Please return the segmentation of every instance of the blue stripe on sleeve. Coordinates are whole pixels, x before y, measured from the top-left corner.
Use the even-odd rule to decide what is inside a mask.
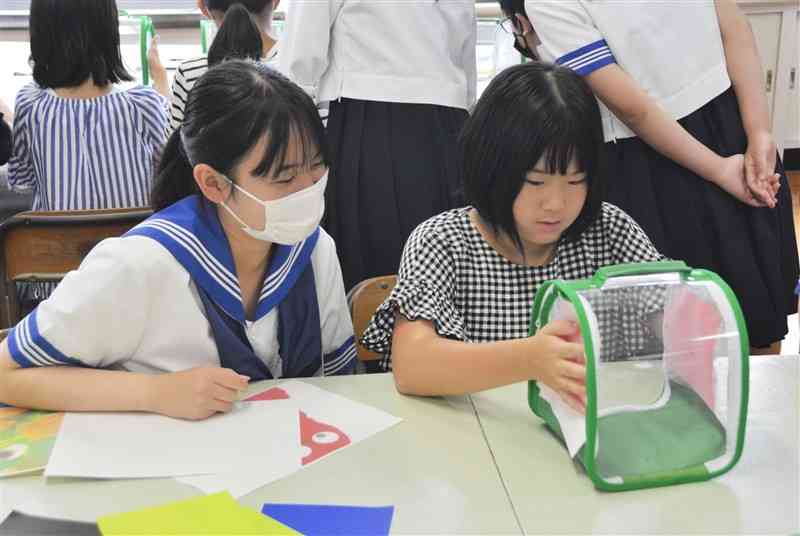
[[[585,76],[602,67],[616,62],[612,53],[605,40],[598,40],[562,56],[556,60],[557,64],[568,67],[583,76]]]
[[[41,366],[63,365],[86,366],[79,361],[65,355],[43,337],[39,331],[37,317],[38,309],[36,309],[12,329],[8,338],[8,345],[11,356],[21,367],[26,368]]]
[[[354,370],[357,353],[355,345],[355,340],[352,335],[334,352],[324,356],[324,375],[345,374],[351,374]]]

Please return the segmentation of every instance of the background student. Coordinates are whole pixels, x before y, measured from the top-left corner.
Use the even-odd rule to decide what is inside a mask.
[[[120,51],[118,12],[114,0],[32,0],[30,11],[30,40],[34,82],[22,89],[16,97],[13,153],[9,163],[9,185],[13,190],[34,192],[33,210],[72,210],[147,206],[152,175],[164,138],[166,100],[152,88],[138,86],[125,90],[119,84],[133,79],[124,67]],[[154,72],[154,77],[167,75]]]
[[[400,2],[337,0],[312,1],[298,0],[291,2],[281,54],[281,70],[310,93],[317,102],[331,101],[327,127],[331,156],[331,175],[326,197],[325,228],[336,240],[347,289],[368,277],[396,273],[405,239],[420,222],[435,214],[460,205],[455,154],[457,137],[476,95],[476,28],[474,0]]]
[[[8,166],[8,184],[13,191],[33,194],[32,210],[45,211],[140,207],[148,205],[151,181],[159,154],[163,145],[166,122],[166,99],[153,88],[140,86],[123,89],[120,84],[134,80],[124,66],[120,51],[118,10],[114,0],[32,0],[30,7],[30,42],[34,81],[18,92],[14,111],[13,150]],[[166,72],[157,57],[157,45],[151,49],[151,71],[157,86],[166,89]],[[50,284],[28,285],[24,301],[35,301],[45,297],[54,286]]]
[[[227,57],[248,58],[258,59],[271,66],[277,66],[278,42],[271,34],[273,15],[281,0],[197,0],[197,6],[206,17],[211,19],[218,29],[207,55],[182,62],[177,68],[172,85],[168,134],[172,133],[182,123],[188,94],[196,82],[206,71],[209,67]]]
[[[732,286],[743,308],[753,353],[779,353],[779,343],[787,332],[787,317],[798,309],[791,292],[800,272],[789,186],[771,134],[765,94],[761,82],[761,68],[752,32],[733,0],[689,2],[639,2],[625,6],[625,16],[620,16],[617,1],[539,0],[524,2],[527,15],[520,11],[522,2],[504,0],[502,4],[531,49],[535,48],[543,58],[570,67],[585,78],[601,102],[607,155],[611,173],[608,199],[630,213],[666,256],[717,272]]]

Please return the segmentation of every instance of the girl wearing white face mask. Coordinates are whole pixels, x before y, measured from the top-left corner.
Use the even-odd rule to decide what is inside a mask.
[[[194,420],[229,410],[249,380],[351,373],[355,357],[353,333],[334,242],[318,225],[324,209],[323,197],[327,176],[322,125],[313,102],[302,90],[277,73],[255,62],[229,61],[211,69],[198,81],[187,102],[185,122],[166,145],[152,194],[152,204],[157,213],[122,237],[105,240],[88,255],[79,269],[67,275],[51,297],[15,327],[0,348],[0,401],[17,406],[72,411],[148,411]]]

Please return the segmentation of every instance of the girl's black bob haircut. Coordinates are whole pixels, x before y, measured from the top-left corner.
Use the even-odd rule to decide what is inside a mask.
[[[565,233],[564,238],[570,240],[577,238],[594,222],[600,211],[606,188],[606,176],[603,163],[604,141],[600,111],[595,96],[583,78],[569,69],[547,63],[533,62],[507,68],[494,78],[482,95],[462,130],[460,148],[463,181],[467,201],[494,230],[507,234],[521,250],[521,243],[512,208],[528,174],[543,157],[544,172],[555,174],[566,174],[571,162],[575,161],[579,171],[586,174],[588,193],[582,211]]]
[[[123,63],[120,51],[119,16],[115,0],[31,0],[29,21],[31,58],[33,65],[33,78],[40,87],[47,88],[73,87],[81,84],[91,77],[95,85],[99,86],[133,80]]]

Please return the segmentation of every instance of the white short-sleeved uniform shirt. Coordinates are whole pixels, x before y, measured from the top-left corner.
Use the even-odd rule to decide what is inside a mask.
[[[674,119],[680,119],[697,110],[730,87],[720,30],[714,0],[691,0],[669,1],[647,0],[624,2],[613,0],[525,0],[526,12],[541,42],[538,51],[542,58],[569,67],[584,76],[615,62],[627,73]],[[633,132],[618,119],[601,103],[605,141],[636,136]]]
[[[220,358],[205,310],[198,293],[198,285],[231,316],[240,321],[254,354],[265,363],[274,377],[283,377],[278,340],[278,304],[291,290],[294,277],[310,263],[313,267],[320,322],[322,357],[317,375],[352,373],[356,353],[351,322],[334,242],[323,230],[294,246],[275,246],[254,321],[245,319],[230,249],[217,219],[209,227],[186,215],[202,206],[197,196],[192,196],[155,215],[132,230],[133,234],[104,240],[90,252],[78,269],[67,274],[51,296],[12,330],[8,338],[11,357],[23,367],[69,364],[144,372],[173,372],[200,366],[219,366]],[[172,242],[161,242],[151,237],[160,232],[173,238]],[[176,216],[174,208],[182,204],[183,213]]]
[[[475,0],[293,0],[289,2],[280,58],[280,70],[310,94],[316,102],[328,102],[343,98],[385,102],[427,104],[469,109],[475,101],[477,85]]]

